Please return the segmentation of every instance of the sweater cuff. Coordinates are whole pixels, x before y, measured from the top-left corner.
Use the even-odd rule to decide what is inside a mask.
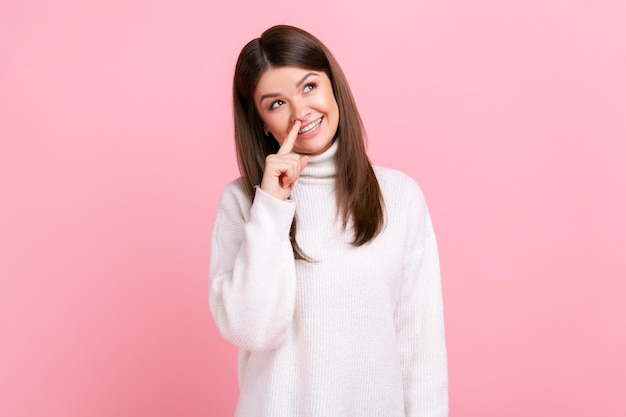
[[[261,224],[269,228],[275,232],[277,236],[283,236],[288,235],[295,213],[296,205],[294,201],[289,199],[283,201],[267,193],[257,186],[255,193],[255,197],[250,212],[250,221],[256,224]]]

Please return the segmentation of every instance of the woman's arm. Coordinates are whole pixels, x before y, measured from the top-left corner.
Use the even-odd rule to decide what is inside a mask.
[[[246,350],[257,351],[276,348],[284,341],[293,320],[295,300],[295,262],[289,238],[289,231],[295,212],[295,203],[291,201],[282,201],[257,188],[254,202],[251,207],[242,187],[233,183],[226,188],[222,195],[213,231],[210,266],[210,308],[221,334],[229,341]]]
[[[428,210],[420,192],[419,198],[414,203],[410,212],[408,247],[404,268],[404,284],[400,301],[396,313],[396,327],[400,346],[403,372],[406,417],[448,417],[448,386],[447,363],[441,283],[437,244]]]

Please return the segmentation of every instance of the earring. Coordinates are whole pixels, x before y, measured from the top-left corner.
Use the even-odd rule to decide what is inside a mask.
[[[269,133],[266,126],[264,126],[264,130],[265,136],[269,136]]]

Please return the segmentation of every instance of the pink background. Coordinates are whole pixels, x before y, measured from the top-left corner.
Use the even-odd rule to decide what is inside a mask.
[[[440,243],[449,355],[451,417],[626,416],[626,165],[626,4],[621,0],[465,0],[358,2],[226,2],[146,0],[9,2],[0,5],[0,415],[5,417],[232,416],[237,393],[235,347],[222,340],[210,316],[207,299],[210,235],[221,188],[238,174],[233,152],[230,89],[234,63],[241,46],[275,23],[295,24],[313,32],[332,49],[348,75],[368,130],[370,155],[375,163],[400,168],[414,177],[425,191]]]

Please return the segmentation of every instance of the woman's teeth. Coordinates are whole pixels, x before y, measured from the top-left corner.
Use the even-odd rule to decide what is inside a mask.
[[[311,123],[298,131],[299,134],[303,134],[308,132],[316,128],[321,123],[322,119],[322,118],[319,119]]]

